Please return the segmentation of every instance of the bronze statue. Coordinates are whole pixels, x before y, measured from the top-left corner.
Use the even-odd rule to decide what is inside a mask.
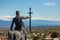
[[[26,17],[20,16],[20,14],[19,11],[16,11],[16,17],[13,18],[12,23],[10,29],[11,31],[9,32],[12,38],[11,38],[11,40],[15,39],[14,40],[16,39],[16,40],[21,40],[22,39],[22,40],[27,40],[27,33],[24,27],[24,24],[22,20],[24,19],[30,18],[30,16],[29,17],[26,16]],[[25,34],[25,39],[24,38],[21,38],[21,31],[23,36],[23,32]],[[15,22],[15,28],[14,28],[15,32],[14,33],[12,28],[13,28],[13,26]],[[17,35],[19,36],[17,37]],[[15,35],[13,36],[13,35]],[[18,38],[19,37],[19,38]]]

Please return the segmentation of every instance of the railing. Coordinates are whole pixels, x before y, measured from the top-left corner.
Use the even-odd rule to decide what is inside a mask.
[[[60,40],[59,38],[46,38],[44,39],[38,39],[41,40]]]
[[[37,39],[40,40],[60,40],[59,38],[46,38],[44,39]],[[4,37],[0,37],[0,40],[8,40],[8,38]],[[31,40],[33,39],[29,39],[27,40]]]
[[[60,40],[59,38],[51,38],[49,39],[49,38],[45,40]]]
[[[33,39],[27,39],[30,40],[60,40],[59,38],[45,38],[39,39],[35,39],[31,38]]]

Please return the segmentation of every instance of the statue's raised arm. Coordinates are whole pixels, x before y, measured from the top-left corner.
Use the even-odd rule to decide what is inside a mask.
[[[20,16],[21,19],[26,19],[31,18],[31,16],[27,16],[23,17],[25,16]]]

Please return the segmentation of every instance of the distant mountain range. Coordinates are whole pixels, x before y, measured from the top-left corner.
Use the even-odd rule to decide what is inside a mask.
[[[60,26],[60,21],[55,21],[43,20],[33,20],[32,19],[31,24],[33,28],[34,26],[36,27],[39,26],[37,27],[44,26],[42,27],[47,26]],[[7,28],[11,26],[11,21],[4,20],[0,20],[0,28]],[[29,27],[29,20],[24,20],[24,23],[26,27]]]

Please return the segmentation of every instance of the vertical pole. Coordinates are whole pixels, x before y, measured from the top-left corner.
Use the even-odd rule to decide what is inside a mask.
[[[31,17],[29,20],[29,30],[31,33]],[[31,10],[31,6],[29,9],[29,15],[30,17],[32,13]]]
[[[31,31],[31,17],[30,20],[30,26],[29,24],[30,28],[30,33]],[[31,16],[31,8],[29,8],[30,14],[29,16]]]

